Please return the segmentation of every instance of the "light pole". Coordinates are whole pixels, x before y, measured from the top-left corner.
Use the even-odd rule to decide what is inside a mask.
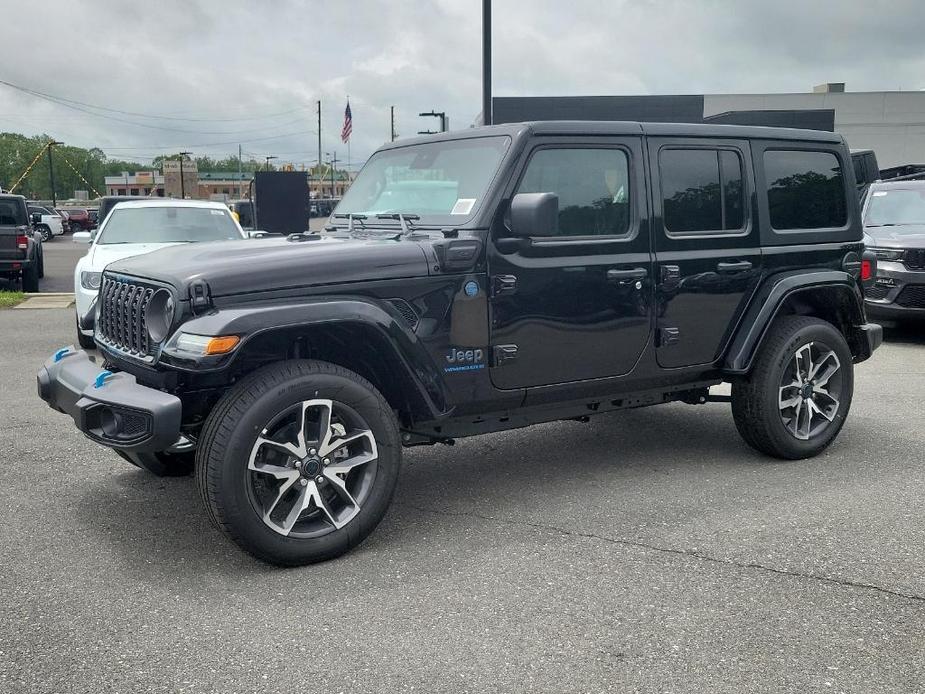
[[[269,162],[274,159],[277,159],[278,157],[273,155],[269,155],[265,157],[265,170],[268,171],[270,170],[270,164]]]
[[[183,164],[185,156],[188,156],[192,153],[187,151],[183,151],[179,153],[180,157],[180,179],[181,195],[181,199],[185,199],[185,192],[184,175]]]
[[[56,145],[63,145],[63,142],[53,140],[48,143],[48,157],[49,167],[50,183],[53,202],[52,208],[56,207],[56,196],[54,175],[53,170],[52,147]]]
[[[432,111],[419,113],[419,117],[435,117],[440,119],[440,128],[439,132],[446,132],[447,128],[446,112],[437,112],[433,110]],[[436,132],[428,130],[426,131],[419,131],[419,134],[433,134]]]
[[[491,0],[482,0],[482,79],[483,125],[489,125],[493,124],[492,101],[492,95],[491,42]]]

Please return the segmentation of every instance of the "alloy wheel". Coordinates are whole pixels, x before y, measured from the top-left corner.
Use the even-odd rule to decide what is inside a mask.
[[[799,440],[807,440],[822,433],[834,420],[839,410],[842,392],[841,364],[834,350],[820,342],[811,342],[798,348],[785,369],[781,380],[778,402],[781,418],[788,432]]]
[[[261,432],[254,444],[248,459],[248,492],[252,505],[265,524],[274,531],[287,537],[304,538],[318,537],[342,528],[356,517],[371,492],[376,473],[378,454],[375,438],[368,425],[357,412],[345,404],[325,399],[313,399],[294,404],[275,417]]]

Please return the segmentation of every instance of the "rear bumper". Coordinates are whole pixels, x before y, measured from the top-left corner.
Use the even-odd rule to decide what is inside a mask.
[[[0,260],[0,273],[18,272],[32,265],[32,259],[8,260],[4,260]]]
[[[168,450],[182,439],[180,433],[182,405],[178,397],[138,384],[134,376],[123,372],[109,373],[91,361],[86,352],[69,347],[58,352],[47,361],[37,374],[38,395],[51,407],[72,417],[78,429],[94,441],[121,451],[132,453],[154,452]]]

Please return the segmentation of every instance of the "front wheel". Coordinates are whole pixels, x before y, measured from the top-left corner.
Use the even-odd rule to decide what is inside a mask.
[[[816,318],[786,315],[774,323],[757,356],[747,380],[733,383],[732,392],[732,409],[736,427],[745,441],[760,452],[783,459],[801,459],[817,455],[832,443],[845,422],[853,396],[853,362],[850,350],[842,333],[829,323]]]
[[[293,360],[264,367],[235,385],[216,406],[203,429],[196,458],[196,475],[200,492],[214,523],[242,548],[268,563],[292,566],[318,562],[341,555],[364,540],[384,516],[396,487],[401,457],[401,447],[396,417],[382,395],[368,381],[342,367],[319,361]]]
[[[52,241],[53,237],[50,227],[46,225],[39,225],[37,228],[41,235],[42,241],[45,242]]]

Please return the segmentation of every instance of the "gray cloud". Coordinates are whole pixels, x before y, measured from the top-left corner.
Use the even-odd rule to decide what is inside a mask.
[[[480,111],[480,3],[476,0],[352,0],[348,2],[280,0],[265,2],[166,0],[137,4],[80,0],[5,5],[2,18],[8,30],[0,47],[1,79],[57,95],[121,110],[218,120],[211,122],[147,119],[110,113],[133,123],[123,123],[73,111],[0,87],[0,129],[31,133],[46,132],[74,145],[102,147],[111,156],[148,157],[185,147],[199,154],[230,154],[240,141],[246,152],[309,163],[316,155],[314,100],[323,99],[324,150],[347,154],[338,136],[348,93],[354,116],[353,159],[358,162],[389,137],[389,106],[396,105],[398,132],[405,137],[432,125],[416,113],[433,108],[448,111],[453,128],[469,125]],[[744,1],[495,0],[494,79],[497,95],[521,95],[806,91],[818,81],[846,81],[850,90],[915,89],[925,88],[925,15],[918,0],[871,3],[802,0]]]

